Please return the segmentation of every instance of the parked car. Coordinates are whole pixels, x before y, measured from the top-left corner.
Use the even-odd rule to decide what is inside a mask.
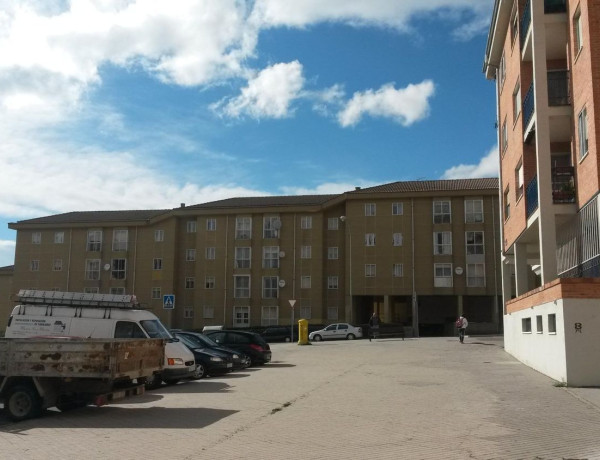
[[[230,330],[221,330],[219,331],[209,331],[205,334],[211,338],[220,345],[240,351],[248,355],[251,361],[251,365],[257,365],[264,364],[271,361],[271,352],[269,344],[257,333],[248,331]]]
[[[198,342],[194,341],[190,338],[182,335],[177,337],[193,354],[196,362],[196,370],[191,378],[197,380],[209,375],[222,375],[227,373],[233,371],[233,358],[226,353],[200,346]]]
[[[231,357],[233,361],[233,371],[247,368],[250,364],[250,358],[242,352],[221,346],[209,337],[204,334],[198,332],[174,330],[175,331],[171,331],[172,335],[180,339],[185,338],[194,342],[201,348],[206,348],[220,352],[222,352]]]
[[[318,341],[332,339],[343,339],[352,340],[356,338],[360,338],[363,336],[361,327],[356,327],[347,323],[336,323],[328,326],[323,329],[311,332],[309,335],[309,340],[314,341]]]
[[[291,326],[269,326],[260,332],[260,335],[268,342],[291,342],[292,338]]]

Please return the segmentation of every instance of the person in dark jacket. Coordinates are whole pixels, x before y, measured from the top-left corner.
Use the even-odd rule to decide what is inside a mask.
[[[377,338],[379,334],[379,329],[380,321],[378,316],[376,312],[374,312],[369,321],[369,342],[370,340],[371,342],[372,338]]]

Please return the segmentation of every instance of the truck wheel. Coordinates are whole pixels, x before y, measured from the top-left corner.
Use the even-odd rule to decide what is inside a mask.
[[[151,390],[159,388],[161,386],[162,380],[161,376],[158,374],[153,374],[153,375],[146,377],[144,382],[145,386],[146,389]]]
[[[27,385],[16,385],[7,391],[7,395],[5,399],[5,407],[8,412],[10,418],[14,421],[19,421],[40,416],[42,411],[42,400],[39,396],[37,390],[31,386]]]

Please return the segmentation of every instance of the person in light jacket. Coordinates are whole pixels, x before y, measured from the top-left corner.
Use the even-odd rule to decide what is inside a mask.
[[[457,329],[458,327],[459,339],[460,343],[464,343],[464,341],[465,331],[468,325],[468,321],[464,315],[462,315],[457,319],[456,323]]]

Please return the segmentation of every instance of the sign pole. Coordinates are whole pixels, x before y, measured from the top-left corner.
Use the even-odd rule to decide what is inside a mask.
[[[294,306],[296,302],[296,300],[294,299],[290,299],[289,301],[291,308],[291,342],[295,341],[294,340]]]

